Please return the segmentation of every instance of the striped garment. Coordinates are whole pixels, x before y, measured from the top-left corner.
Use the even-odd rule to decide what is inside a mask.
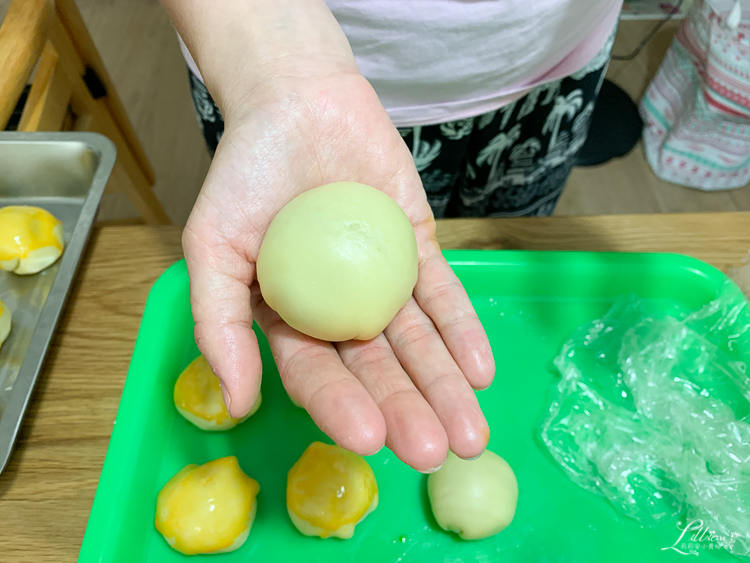
[[[683,24],[639,106],[645,123],[643,138],[648,161],[659,177],[670,182],[705,190],[718,190],[742,187],[750,182],[750,7],[747,1],[698,0]]]

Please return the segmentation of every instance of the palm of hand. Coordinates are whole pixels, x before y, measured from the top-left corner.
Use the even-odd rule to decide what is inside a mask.
[[[340,445],[361,454],[371,454],[387,444],[404,462],[420,470],[434,469],[444,461],[448,447],[462,457],[476,457],[485,447],[490,434],[472,389],[488,387],[494,374],[494,362],[487,338],[464,291],[440,253],[435,237],[435,224],[412,157],[369,85],[359,76],[327,77],[324,84],[312,79],[299,89],[294,99],[250,111],[246,118],[230,120],[182,239],[191,280],[196,342],[221,380],[232,416],[242,416],[250,409],[260,385],[261,365],[252,323],[255,319],[268,339],[285,387],[292,398],[306,409],[321,429]],[[415,229],[420,257],[419,279],[412,298],[380,336],[369,342],[327,343],[310,338],[292,329],[264,303],[255,279],[255,264],[264,233],[277,212],[300,192],[329,183],[343,180],[360,182],[382,189],[403,207]]]

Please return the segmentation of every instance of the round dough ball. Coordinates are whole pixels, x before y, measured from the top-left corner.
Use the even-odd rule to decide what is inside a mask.
[[[416,238],[412,225],[401,207],[386,194],[374,188],[354,182],[340,182],[326,185],[303,193],[287,204],[274,218],[263,240],[257,263],[257,276],[264,299],[291,327],[305,334],[325,341],[368,340],[380,334],[409,299],[417,280],[418,261]]]
[[[49,212],[41,208],[28,206],[9,206],[0,208],[0,269],[23,275],[35,274],[50,266],[61,256],[64,244],[62,223]]]
[[[0,301],[0,348],[8,337],[11,329],[11,325],[12,315],[10,310],[4,302]]]
[[[186,555],[231,552],[241,547],[247,538],[255,518],[259,488],[258,482],[243,473],[235,456],[229,456],[201,465],[188,465],[179,472],[166,484],[157,497],[155,524],[157,529],[164,537],[171,547]]]
[[[504,459],[487,449],[480,458],[470,461],[459,458],[451,452],[442,468],[428,477],[428,493],[433,513],[438,524],[445,530],[458,533],[460,537],[467,540],[482,539],[499,533],[510,524],[515,514],[518,495],[518,485],[512,469]]]
[[[199,428],[206,431],[219,431],[228,430],[245,421],[257,411],[262,401],[262,396],[259,394],[254,406],[246,416],[241,418],[232,418],[226,409],[218,377],[214,374],[204,356],[200,355],[181,373],[174,386],[173,397],[175,405],[179,413],[187,420]]]

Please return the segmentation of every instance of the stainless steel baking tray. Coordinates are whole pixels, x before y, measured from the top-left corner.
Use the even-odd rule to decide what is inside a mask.
[[[103,192],[115,161],[115,146],[105,137],[92,133],[0,133],[0,207],[11,205],[32,205],[46,209],[63,222],[65,247],[62,257],[51,267],[34,276],[22,276],[0,271],[0,297],[12,311],[11,334],[0,350],[0,472],[5,468],[31,394],[75,276],[95,220]]]

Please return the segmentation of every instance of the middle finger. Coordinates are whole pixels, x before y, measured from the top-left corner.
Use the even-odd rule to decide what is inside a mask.
[[[472,458],[481,454],[486,447],[489,437],[489,428],[480,408],[474,391],[448,350],[435,325],[412,297],[385,330],[385,334],[396,356],[417,387],[436,413],[447,433],[451,450],[459,457]]]

